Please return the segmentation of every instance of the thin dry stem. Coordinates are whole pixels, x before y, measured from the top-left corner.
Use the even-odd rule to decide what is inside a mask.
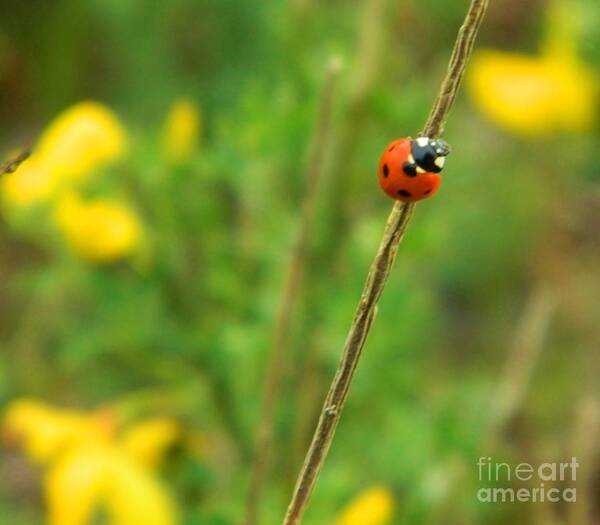
[[[387,45],[390,21],[388,14],[389,0],[366,0],[360,20],[356,49],[356,57],[349,69],[349,94],[343,110],[345,116],[332,133],[332,152],[330,158],[335,161],[326,172],[328,188],[324,189],[325,199],[320,205],[325,214],[320,218],[322,226],[319,239],[312,248],[310,256],[313,273],[306,283],[302,294],[311,302],[306,320],[304,351],[299,354],[290,382],[303,387],[294,389],[298,410],[287,460],[285,471],[287,476],[286,484],[294,487],[297,465],[301,464],[312,435],[315,418],[321,409],[323,384],[322,374],[309,369],[313,366],[318,366],[320,359],[320,320],[323,315],[321,302],[317,299],[324,279],[331,279],[337,266],[344,241],[352,230],[356,217],[351,204],[352,173],[357,150],[364,139],[369,123],[368,101],[376,86],[382,70]],[[337,178],[343,178],[347,183],[343,185],[335,184]],[[328,270],[322,272],[324,263]]]
[[[10,174],[15,172],[19,167],[31,154],[31,150],[26,150],[19,154],[19,155],[0,165],[0,176],[6,174]]]
[[[577,504],[569,505],[567,516],[567,525],[591,525],[596,522],[594,518],[594,505],[596,501],[595,489],[600,457],[597,444],[600,437],[600,400],[595,395],[581,400],[576,404],[575,423],[572,429],[572,434],[569,452],[571,457],[575,457],[579,466],[576,476],[575,484],[577,491]]]
[[[489,0],[472,0],[471,4],[464,21],[459,31],[457,38],[449,63],[447,72],[426,123],[421,135],[434,138],[443,134],[446,121],[460,88],[466,67],[474,45],[475,40],[488,5]]]
[[[554,294],[545,284],[541,283],[536,286],[527,302],[523,315],[519,322],[513,343],[506,361],[498,387],[494,395],[487,434],[489,440],[497,439],[503,430],[521,406],[542,351],[543,347],[557,304]],[[487,441],[486,448],[491,445]]]
[[[487,457],[494,448],[503,430],[521,407],[531,381],[532,376],[539,362],[557,305],[555,294],[542,282],[538,282],[527,299],[524,309],[518,321],[498,385],[494,391],[490,406],[488,424],[480,442],[478,457]],[[435,511],[435,516],[450,516],[449,510],[454,506],[455,494],[450,492]],[[455,469],[447,474],[449,484],[454,487],[462,486],[461,476],[469,467],[463,463],[464,470]],[[440,519],[433,522],[444,521]]]
[[[399,244],[405,232],[414,209],[414,203],[402,204],[396,202],[389,217],[379,248],[370,268],[358,307],[355,313],[343,351],[341,360],[322,409],[321,415],[297,482],[284,521],[284,525],[296,525],[300,523],[320,471],[329,449],[347,397],[349,387],[374,318],[378,301],[383,291],[394,262]],[[457,95],[467,62],[488,4],[488,0],[472,0],[468,13],[458,35],[446,75],[429,117],[423,130],[423,135],[437,137],[441,135],[448,114]]]
[[[245,525],[253,525],[257,523],[261,498],[267,474],[273,437],[275,416],[285,367],[285,357],[292,317],[305,271],[308,239],[315,219],[318,192],[331,127],[336,83],[341,67],[339,59],[333,59],[329,66],[320,104],[306,175],[306,187],[296,240],[292,250],[274,326],[271,350],[267,369],[261,416],[259,423],[251,472],[244,521]]]

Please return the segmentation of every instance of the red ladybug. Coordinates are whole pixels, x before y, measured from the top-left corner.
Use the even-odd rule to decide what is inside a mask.
[[[440,173],[444,167],[445,157],[449,154],[450,149],[447,143],[440,139],[433,139],[426,137],[419,137],[415,139],[409,137],[397,140],[388,145],[380,160],[378,174],[381,187],[386,194],[395,199],[405,202],[414,202],[431,197],[435,194],[441,182]]]

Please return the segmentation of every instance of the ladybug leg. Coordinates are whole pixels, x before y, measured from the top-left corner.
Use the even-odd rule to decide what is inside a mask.
[[[437,139],[431,142],[436,152],[437,156],[441,156],[445,157],[449,155],[451,151],[451,147],[450,146],[447,142],[442,139]]]

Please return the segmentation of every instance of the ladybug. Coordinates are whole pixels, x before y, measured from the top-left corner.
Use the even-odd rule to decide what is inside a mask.
[[[445,158],[450,152],[450,147],[444,140],[425,137],[419,137],[415,139],[408,137],[394,141],[388,145],[380,160],[378,174],[380,185],[384,192],[392,198],[405,202],[414,202],[431,197],[435,194],[441,182],[440,173],[444,166]]]

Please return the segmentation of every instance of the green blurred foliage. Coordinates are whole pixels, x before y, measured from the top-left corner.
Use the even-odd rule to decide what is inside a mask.
[[[116,110],[129,127],[134,147],[127,159],[107,173],[106,185],[118,179],[133,197],[151,233],[151,261],[141,269],[126,263],[96,268],[74,258],[40,225],[40,234],[24,234],[3,221],[0,232],[0,401],[31,395],[61,405],[88,408],[111,403],[132,404],[134,410],[173,414],[214,445],[202,462],[180,451],[164,474],[181,502],[185,524],[238,524],[242,511],[272,326],[300,209],[307,154],[327,61],[336,54],[345,64],[336,102],[336,126],[315,230],[311,233],[310,260],[289,342],[286,381],[279,409],[274,469],[263,509],[265,523],[278,523],[340,351],[371,258],[391,204],[376,186],[375,167],[383,145],[400,135],[416,134],[426,117],[467,2],[448,0],[383,2],[383,13],[368,30],[382,47],[362,71],[360,31],[371,1],[185,0],[157,3],[134,0],[30,0],[24,2],[0,0],[0,136],[4,151],[32,141],[55,114],[81,99],[98,99]],[[394,524],[534,522],[535,506],[483,505],[476,503],[476,459],[480,454],[488,413],[523,309],[541,282],[549,285],[560,303],[526,396],[507,430],[485,454],[512,461],[557,460],[547,450],[569,451],[577,405],[597,390],[598,310],[599,136],[563,136],[533,143],[502,133],[478,116],[464,95],[449,120],[446,137],[454,148],[438,198],[419,205],[385,293],[333,447],[306,518],[307,525],[331,523],[339,509],[361,489],[377,482],[391,486],[398,498]],[[545,2],[495,1],[481,36],[482,45],[521,51],[534,50],[543,30],[539,23]],[[190,163],[173,169],[160,150],[160,130],[170,102],[184,94],[196,100],[203,110],[205,135],[201,149]],[[0,517],[5,525],[32,525],[44,522],[39,478],[11,455],[1,466]],[[599,8],[594,1],[581,1],[586,23],[581,50],[589,65],[600,70]],[[369,87],[357,97],[366,72]]]

